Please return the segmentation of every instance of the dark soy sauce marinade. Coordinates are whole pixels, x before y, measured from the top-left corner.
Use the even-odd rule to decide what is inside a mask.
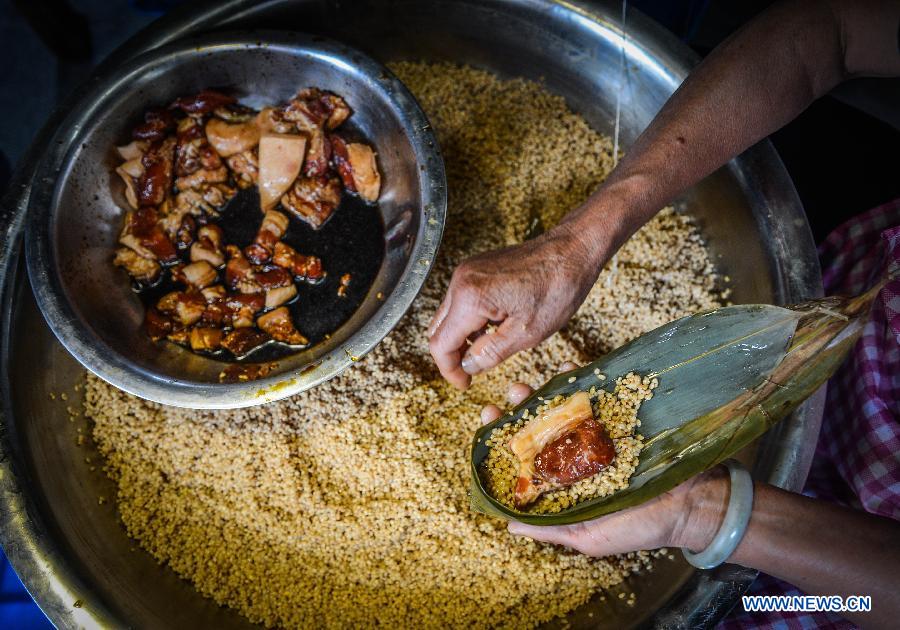
[[[339,206],[325,224],[316,231],[284,209],[276,208],[290,218],[290,225],[283,241],[304,255],[319,256],[327,275],[323,281],[313,284],[303,281],[295,283],[299,295],[287,305],[298,331],[308,338],[311,346],[317,344],[348,320],[364,300],[379,270],[384,257],[384,227],[377,207],[366,203],[355,195],[344,192]],[[224,242],[243,248],[253,242],[262,219],[258,191],[254,187],[238,191],[221,211],[221,217],[214,221],[224,232]],[[159,299],[169,292],[184,289],[166,273],[164,281],[138,292],[146,308],[154,306]],[[269,343],[252,352],[240,361],[255,362],[276,360],[297,351],[279,343]],[[343,297],[339,296],[340,279],[345,274],[351,274],[351,280]],[[221,358],[233,358],[225,351],[214,355]],[[220,281],[225,274],[219,269]]]

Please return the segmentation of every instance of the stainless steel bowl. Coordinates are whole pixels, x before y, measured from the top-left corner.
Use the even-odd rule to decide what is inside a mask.
[[[246,628],[251,625],[231,611],[215,605],[135,546],[123,531],[113,504],[97,505],[97,496],[111,497],[115,486],[83,461],[90,452],[75,447],[66,407],[80,405],[72,390],[84,371],[57,341],[41,319],[21,268],[18,245],[30,191],[44,184],[34,177],[36,166],[53,142],[66,111],[82,97],[75,95],[38,138],[0,209],[0,295],[3,307],[0,335],[0,391],[4,397],[0,427],[0,539],[13,565],[50,619],[59,627]],[[213,0],[195,3],[169,15],[129,41],[106,62],[80,94],[95,90],[134,55],[195,33],[260,27],[295,29],[337,37],[384,61],[395,59],[447,60],[476,65],[504,75],[543,79],[601,131],[611,131],[618,80],[621,3],[582,0],[362,0],[341,3],[324,0]],[[791,303],[821,294],[821,281],[812,237],[794,188],[769,142],[760,143],[687,193],[681,201],[699,221],[722,272],[733,276],[736,301]],[[631,579],[624,587],[637,593],[637,606],[619,604],[614,592],[604,603],[595,599],[574,611],[567,620],[575,628],[711,628],[737,601],[756,573],[730,564],[711,571],[696,571],[682,562],[663,560],[652,573]],[[623,99],[625,149],[696,62],[695,56],[677,39],[635,11],[629,9],[627,58],[630,72]],[[823,403],[819,396],[770,431],[751,454],[755,478],[792,490],[802,488],[815,446]],[[51,401],[46,392],[69,391],[69,402]]]
[[[377,344],[395,326],[421,288],[440,242],[446,209],[445,175],[439,151],[426,117],[401,82],[383,66],[358,51],[318,36],[260,32],[251,34],[213,36],[152,51],[124,65],[82,98],[61,126],[56,143],[42,165],[30,204],[26,244],[28,270],[40,309],[59,340],[86,367],[115,386],[156,402],[194,408],[229,408],[258,404],[289,396],[335,376]],[[110,264],[126,205],[116,169],[115,149],[148,106],[166,103],[209,86],[235,86],[243,103],[257,108],[289,99],[300,87],[315,86],[341,94],[355,111],[349,123],[376,146],[384,182],[378,207],[385,230],[383,263],[369,291],[356,312],[325,341],[277,360],[275,369],[262,380],[219,382],[226,361],[196,354],[172,343],[152,343],[141,327],[144,309],[125,274]]]

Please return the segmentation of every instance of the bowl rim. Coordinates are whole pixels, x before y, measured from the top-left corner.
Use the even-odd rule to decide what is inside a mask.
[[[374,348],[396,326],[425,284],[442,238],[447,209],[446,175],[439,146],[429,121],[413,95],[388,68],[357,49],[320,35],[266,30],[257,30],[189,37],[139,55],[117,68],[85,92],[60,124],[37,171],[29,201],[25,230],[25,256],[29,279],[40,311],[58,340],[77,361],[100,378],[133,395],[161,404],[198,409],[231,409],[263,404],[298,394],[338,375]],[[135,366],[123,355],[109,347],[83,323],[67,297],[61,280],[50,227],[57,211],[54,201],[73,157],[72,149],[85,140],[81,133],[86,124],[110,100],[128,90],[130,81],[174,60],[207,53],[213,50],[279,50],[294,54],[312,54],[339,64],[346,64],[379,83],[395,109],[421,168],[415,169],[420,184],[419,201],[423,218],[396,286],[379,307],[345,342],[316,358],[316,362],[257,380],[215,383],[184,380]]]

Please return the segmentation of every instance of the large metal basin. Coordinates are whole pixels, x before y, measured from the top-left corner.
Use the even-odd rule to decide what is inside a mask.
[[[82,370],[52,337],[35,307],[18,258],[19,231],[30,188],[43,183],[30,179],[48,136],[44,133],[18,173],[3,206],[3,297],[2,364],[3,418],[0,427],[0,531],[7,556],[50,618],[59,626],[234,628],[248,625],[235,614],[206,600],[140,550],[124,535],[112,504],[97,505],[97,495],[112,496],[113,486],[84,462],[87,452],[75,446],[65,407],[79,405],[72,389]],[[231,0],[197,4],[158,22],[129,42],[98,70],[98,78],[131,56],[192,32],[259,27],[319,32],[360,48],[382,62],[400,58],[452,60],[484,67],[504,75],[544,79],[549,88],[561,94],[598,129],[611,131],[618,80],[621,5],[529,0],[373,0],[336,3],[294,0],[260,2]],[[681,201],[699,219],[721,271],[733,279],[735,301],[791,303],[820,294],[821,282],[811,234],[791,183],[771,146],[764,141],[687,193]],[[728,611],[756,573],[729,565],[710,572],[692,570],[685,563],[664,561],[650,574],[627,585],[637,593],[637,607],[595,602],[575,611],[569,620],[575,627],[708,627]],[[622,93],[623,143],[627,147],[688,72],[695,58],[680,42],[632,10],[628,16],[628,81]],[[821,397],[816,397],[770,433],[752,452],[756,477],[796,491],[806,478],[821,415]],[[69,391],[69,403],[49,400],[48,391]]]

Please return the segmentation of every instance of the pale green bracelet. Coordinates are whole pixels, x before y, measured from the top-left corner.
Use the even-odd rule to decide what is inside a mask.
[[[686,549],[681,549],[685,559],[696,568],[711,569],[725,562],[733,553],[745,534],[751,515],[753,504],[753,481],[747,469],[737,460],[729,459],[724,462],[730,473],[730,494],[726,513],[721,526],[708,547],[700,552],[694,553]]]

